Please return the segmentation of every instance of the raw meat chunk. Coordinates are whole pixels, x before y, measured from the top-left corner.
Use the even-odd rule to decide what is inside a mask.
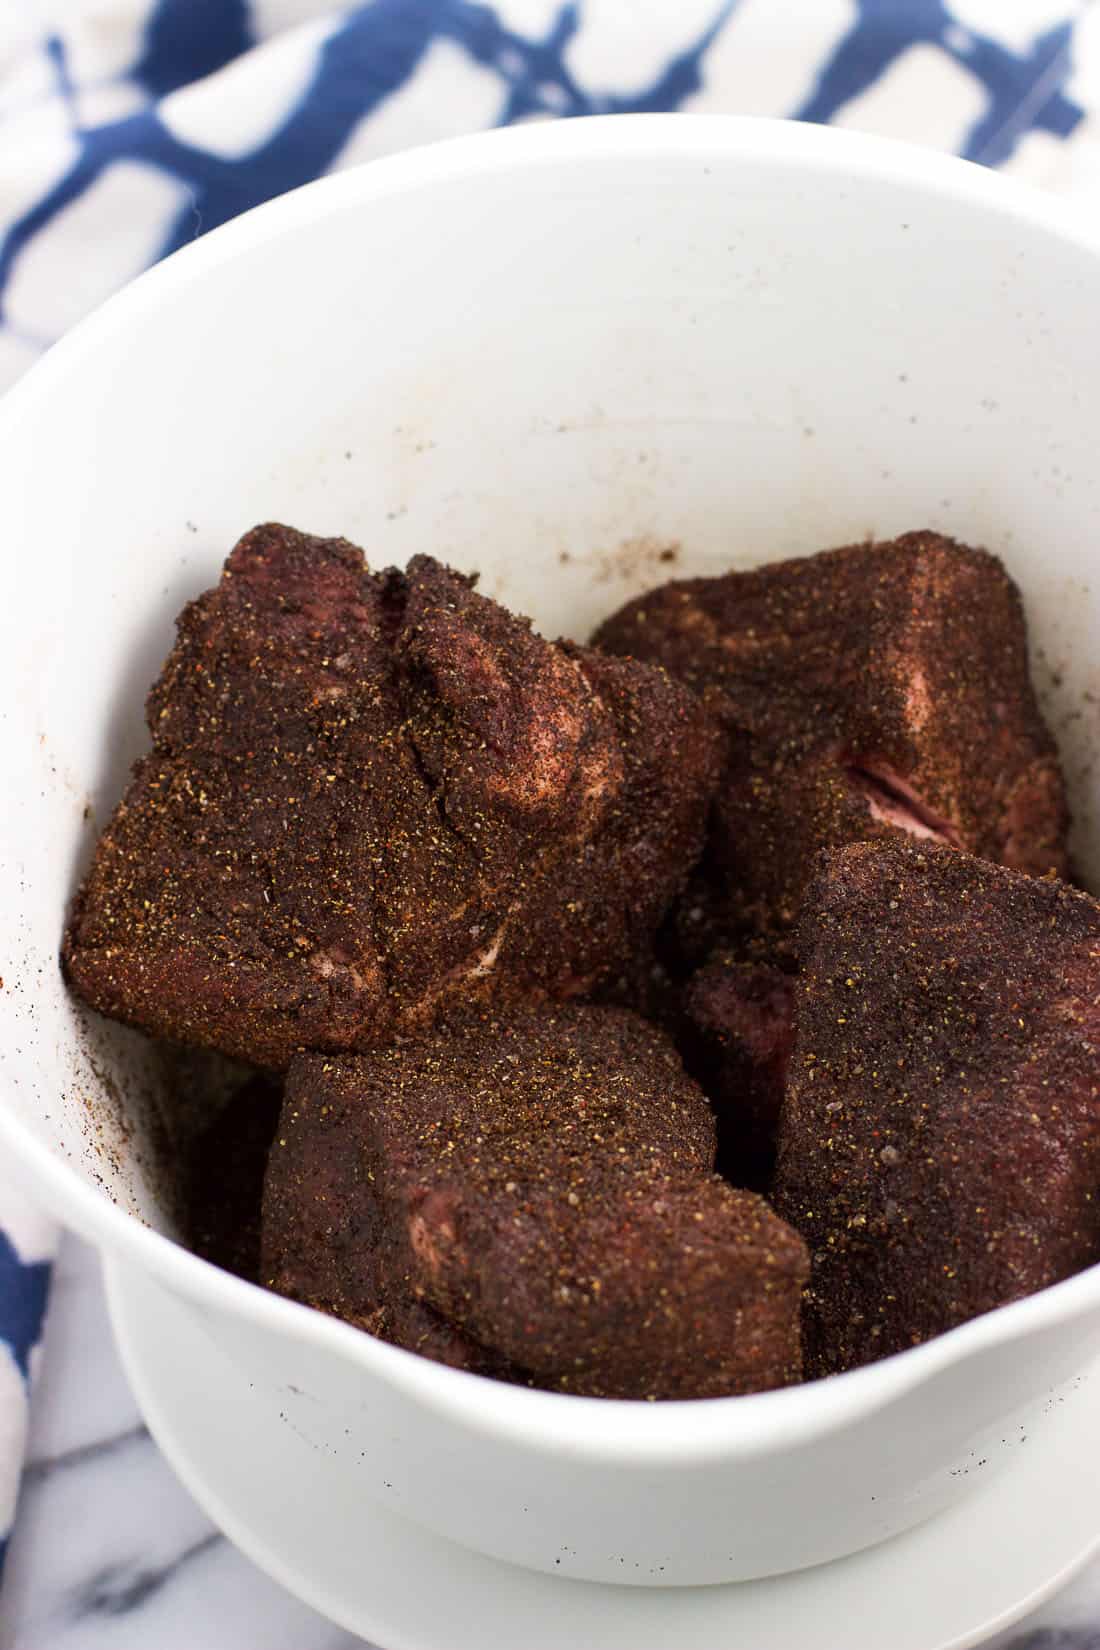
[[[282,1070],[297,1049],[357,1050],[425,1029],[448,1007],[483,1000],[584,995],[647,942],[699,850],[720,759],[720,734],[691,694],[659,670],[544,641],[458,574],[423,556],[402,572],[369,573],[354,546],[271,525],[253,530],[233,550],[219,584],[183,611],[176,646],[147,702],[154,750],[137,764],[129,790],[101,838],[67,931],[62,957],[72,986],[96,1009],[178,1042],[208,1046],[261,1066]]]
[[[807,1362],[812,1373],[834,1372],[907,1347],[1100,1261],[1100,905],[1056,880],[1033,879],[934,844],[867,843],[829,853],[808,895],[800,932],[803,966],[797,989],[797,1037],[780,1124],[775,1206],[807,1239],[815,1265],[806,1316]]]
[[[799,1376],[799,1296],[808,1269],[801,1241],[753,1194],[733,1190],[710,1172],[714,1154],[714,1117],[664,1035],[625,1009],[565,1007],[470,1021],[404,1047],[347,1057],[300,1056],[290,1067],[284,1110],[266,1182],[264,1224],[265,1281],[285,1293],[368,1326],[371,1314],[422,1302],[463,1333],[544,1384],[564,1391],[635,1398],[708,1396],[780,1385]]]
[[[929,532],[914,532],[890,542],[856,545],[718,577],[673,582],[631,602],[602,626],[594,640],[605,649],[663,665],[709,699],[730,735],[730,754],[714,815],[709,856],[724,875],[730,930],[766,933],[786,945],[817,850],[861,839],[900,836],[945,843],[1032,874],[1065,871],[1066,808],[1055,747],[1038,711],[1028,672],[1025,623],[1018,592],[995,557]]]

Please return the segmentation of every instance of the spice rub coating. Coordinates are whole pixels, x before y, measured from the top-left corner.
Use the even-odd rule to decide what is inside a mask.
[[[796,1042],[780,1125],[775,1207],[807,1238],[814,1266],[805,1319],[808,1373],[827,1374],[909,1347],[1005,1303],[1044,1288],[1100,1259],[1100,905],[1062,883],[1025,877],[934,844],[856,844],[824,856],[802,917]]]
[[[541,1384],[568,1392],[636,1398],[712,1396],[780,1385],[799,1377],[799,1302],[808,1266],[802,1241],[754,1194],[735,1191],[711,1173],[715,1144],[713,1115],[665,1036],[625,1009],[570,1006],[468,1020],[415,1044],[342,1059],[304,1054],[291,1065],[283,1114],[269,1164],[264,1203],[264,1280],[276,1289],[358,1322],[416,1301]]]
[[[147,701],[153,744],[100,840],[63,944],[69,981],[94,1008],[158,1034],[282,1070],[298,1048],[363,1049],[424,1029],[454,1004],[533,996],[565,998],[587,992],[647,940],[698,853],[720,761],[720,733],[691,693],[660,670],[548,642],[431,557],[415,557],[406,572],[368,573],[361,552],[349,543],[270,525],[252,530],[233,550],[219,584],[183,610],[176,645]]]
[[[1025,623],[1018,591],[996,558],[931,532],[913,532],[889,542],[854,545],[713,578],[676,581],[634,600],[604,623],[593,640],[603,649],[662,664],[706,697],[727,727],[731,750],[714,815],[710,854],[726,884],[730,928],[788,939],[817,850],[855,840],[902,835],[946,843],[1029,873],[1065,872],[1066,807],[1055,747],[1037,707],[1028,672]]]

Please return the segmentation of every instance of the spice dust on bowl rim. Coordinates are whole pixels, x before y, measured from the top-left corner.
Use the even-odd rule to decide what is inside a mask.
[[[628,596],[669,576],[667,565],[636,547],[678,545],[677,576],[717,571],[925,526],[996,551],[1023,590],[1031,620],[1036,681],[1070,781],[1076,864],[1100,882],[1100,777],[1094,771],[1100,600],[1093,587],[1100,481],[1089,436],[1100,420],[1099,242],[1047,203],[975,167],[852,134],[752,120],[651,116],[522,128],[412,152],[308,186],[220,229],[143,277],[58,345],[0,405],[0,456],[12,586],[2,619],[0,743],[10,779],[0,804],[0,863],[9,918],[0,967],[0,1136],[47,1203],[114,1259],[158,1281],[252,1386],[258,1415],[282,1415],[322,1456],[354,1463],[366,1500],[392,1501],[413,1521],[496,1558],[577,1578],[678,1586],[768,1576],[855,1552],[930,1517],[969,1490],[968,1462],[1009,1463],[1020,1426],[1040,1449],[1045,1408],[1100,1353],[1100,1270],[1095,1269],[899,1356],[830,1380],[754,1397],[657,1404],[576,1398],[507,1387],[439,1366],[219,1272],[179,1246],[155,1151],[159,1069],[140,1038],[81,1014],[63,989],[55,958],[68,900],[142,738],[140,707],[182,601],[209,584],[227,548],[252,521],[282,519],[363,543],[374,567],[430,550],[553,635],[587,633]]]

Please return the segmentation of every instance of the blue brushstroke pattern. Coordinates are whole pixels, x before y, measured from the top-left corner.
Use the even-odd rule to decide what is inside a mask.
[[[239,213],[330,170],[356,127],[412,79],[435,41],[451,41],[502,81],[501,124],[537,114],[563,116],[679,109],[703,88],[707,52],[735,14],[739,0],[722,0],[699,36],[670,57],[649,83],[625,95],[584,88],[568,67],[567,49],[584,24],[582,4],[561,4],[544,37],[532,38],[505,27],[492,6],[468,0],[373,0],[348,12],[319,50],[309,83],[274,135],[248,153],[228,159],[175,137],[161,120],[155,101],[129,117],[85,129],[74,125],[78,154],[62,178],[7,230],[0,243],[0,303],[19,253],[116,163],[138,161],[182,183],[189,201],[168,226],[158,251],[162,256]],[[995,165],[1007,159],[1026,132],[1040,129],[1066,138],[1084,117],[1064,89],[1072,68],[1073,21],[1068,19],[1035,40],[1028,51],[1016,53],[989,36],[962,28],[942,0],[858,0],[856,18],[823,67],[796,118],[824,123],[877,81],[914,43],[932,44],[971,73],[987,92],[987,109],[965,140],[965,155]],[[254,43],[246,0],[158,0],[148,22],[142,51],[130,74],[153,98],[225,65]],[[61,42],[47,43],[62,90],[68,83]]]
[[[6,1234],[0,1231],[0,1336],[10,1347],[15,1363],[24,1377],[28,1376],[30,1354],[39,1337],[46,1302],[50,1269],[49,1263],[26,1263],[21,1260]]]
[[[571,115],[678,108],[702,86],[702,58],[734,10],[737,0],[724,0],[698,39],[672,58],[649,85],[626,97],[588,93],[578,86],[565,63],[565,50],[579,25],[579,7],[563,4],[544,39],[531,39],[505,27],[491,7],[466,0],[374,0],[350,13],[320,49],[310,83],[277,132],[246,155],[225,159],[173,136],[153,105],[118,121],[76,131],[79,152],[67,172],[32,208],[11,224],[0,245],[0,301],[18,255],[113,164],[124,161],[144,162],[179,180],[188,189],[189,203],[170,226],[158,253],[162,256],[245,210],[326,172],[332,165],[358,124],[411,79],[433,42],[448,39],[501,78],[503,93],[501,122],[538,112]],[[148,77],[159,58],[150,47],[140,74]],[[224,38],[219,52],[229,51],[234,40]],[[161,5],[156,18],[176,8]]]
[[[143,51],[129,74],[151,97],[159,97],[219,70],[254,44],[247,0],[157,0],[145,25]]]
[[[793,113],[796,119],[827,124],[850,102],[874,85],[914,44],[932,45],[976,77],[987,93],[987,111],[969,132],[961,152],[966,158],[997,166],[1009,159],[1020,139],[1032,130],[1043,130],[1066,139],[1084,118],[1084,111],[1064,92],[1073,68],[1074,19],[1067,19],[1036,39],[1027,53],[1017,54],[987,34],[972,31],[959,23],[942,0],[857,0],[857,17],[822,68],[807,100]]]

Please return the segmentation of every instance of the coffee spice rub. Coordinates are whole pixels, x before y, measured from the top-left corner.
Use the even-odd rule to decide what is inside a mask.
[[[183,611],[176,645],[147,701],[152,744],[99,843],[64,940],[63,961],[73,988],[96,1009],[178,1042],[203,1045],[268,1068],[283,1069],[297,1049],[365,1049],[426,1028],[456,1003],[586,994],[645,943],[697,856],[720,761],[720,735],[693,696],[661,670],[542,641],[523,621],[475,592],[472,581],[421,555],[403,572],[370,573],[353,545],[269,525],[250,532],[231,553],[220,583]]]
[[[637,1398],[703,1397],[757,1390],[799,1379],[799,1297],[809,1269],[803,1243],[757,1196],[731,1188],[712,1173],[715,1122],[663,1033],[627,1011],[615,1008],[565,1007],[470,1020],[415,1044],[340,1059],[307,1054],[294,1060],[266,1181],[263,1226],[264,1279],[270,1286],[356,1322],[395,1324],[413,1301],[427,1307],[478,1347],[489,1348],[535,1383],[574,1393]]]
[[[808,1241],[814,1262],[805,1321],[808,1374],[825,1375],[914,1345],[991,1309],[1057,1282],[1100,1259],[1100,905],[1062,883],[1026,877],[932,844],[863,843],[826,855],[808,896],[800,934],[804,968],[797,987],[797,1039],[781,1116],[774,1204]]]
[[[1037,708],[1028,673],[1025,622],[1018,592],[995,557],[930,532],[914,532],[890,542],[855,545],[718,577],[677,581],[636,599],[603,624],[593,640],[608,650],[663,665],[709,699],[730,735],[730,755],[715,809],[708,861],[727,899],[727,928],[734,933],[763,934],[776,948],[787,950],[816,851],[859,839],[909,837],[947,844],[1030,873],[1064,872],[1066,812],[1055,748]]]
[[[217,585],[188,606],[146,711],[153,744],[99,841],[62,944],[70,984],[91,1006],[171,1042],[180,1076],[174,1130],[190,1245],[217,1264],[453,1368],[568,1394],[650,1400],[733,1396],[835,1372],[908,1347],[1100,1260],[1100,905],[1064,884],[1066,812],[1056,754],[1031,690],[1020,596],[995,558],[926,531],[716,578],[676,581],[627,605],[598,631],[598,648],[549,642],[432,557],[373,574],[353,544],[266,525],[239,541]]]

